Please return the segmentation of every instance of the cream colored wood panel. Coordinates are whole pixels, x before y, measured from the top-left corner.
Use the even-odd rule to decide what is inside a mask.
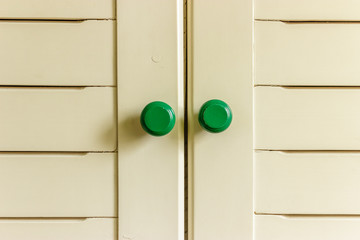
[[[10,240],[83,240],[117,240],[116,227],[117,220],[113,218],[80,218],[78,219],[4,219],[0,220],[0,238]]]
[[[232,240],[237,239],[252,240],[252,217],[253,213],[252,200],[252,1],[246,0],[228,0],[224,1],[208,0],[189,1],[188,44],[189,48],[188,55],[188,80],[189,154],[190,202],[189,239],[198,240]],[[201,105],[212,99],[219,99],[228,103],[233,113],[233,119],[231,125],[226,131],[216,134],[207,132],[201,128],[198,122],[198,115]]]
[[[0,50],[1,54],[0,61],[0,85],[46,85],[69,86],[102,85],[111,86],[115,85],[115,28],[114,21],[94,21],[43,21],[0,21]]]
[[[117,194],[116,183],[117,175],[116,154],[112,153],[40,153],[0,153],[0,190],[1,194],[0,203],[0,217],[102,217],[113,217],[117,215],[116,209],[117,201]],[[0,230],[0,238],[2,238],[2,234]],[[2,224],[0,220],[0,229]]]
[[[358,10],[360,7],[360,2],[356,0],[255,0],[255,19],[296,20],[360,20],[360,14]]]
[[[356,152],[286,152],[264,151],[256,151],[255,156],[255,213],[298,214],[360,214],[360,188],[359,184],[360,180],[360,153]]]
[[[116,148],[116,109],[115,99],[116,89],[111,87],[64,88],[58,87],[45,88],[41,87],[21,88],[8,88],[4,87],[0,89],[0,151],[114,151]]]
[[[255,216],[255,240],[290,240],[337,240],[341,239],[352,240],[358,240],[360,233],[360,217],[316,217],[312,216],[306,217],[301,217],[273,216],[269,215],[267,216]]]
[[[183,1],[171,1],[157,0],[147,1],[117,0],[118,30],[118,143],[119,159],[119,239],[150,240],[184,240],[184,139],[183,134],[184,118],[183,45],[182,41],[183,35],[182,23],[183,19]],[[164,101],[174,109],[176,116],[176,123],[174,129],[167,135],[160,137],[149,136],[140,126],[140,114],[144,107],[152,101]]]
[[[359,126],[360,118],[360,112],[358,106],[360,99],[360,88],[292,88],[270,87],[255,87],[255,149],[262,149],[289,150],[360,150],[360,130]]]
[[[87,19],[91,18],[102,19],[115,18],[115,0],[0,0],[0,18],[3,19]]]
[[[279,22],[255,22],[255,84],[260,85],[322,85],[329,86],[333,85],[346,86],[360,86],[360,69],[358,65],[360,53],[360,23],[320,23],[290,24]]]

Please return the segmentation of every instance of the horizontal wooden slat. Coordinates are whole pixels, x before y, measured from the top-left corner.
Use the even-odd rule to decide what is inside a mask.
[[[255,216],[254,232],[255,236],[254,240],[329,240],[337,240],[341,239],[352,240],[358,240],[360,233],[360,217],[318,217],[314,216],[310,217],[295,217],[273,216],[269,215],[267,216]]]
[[[116,226],[117,220],[113,218],[91,218],[89,219],[16,219],[12,220],[8,219],[4,220],[0,220],[0,236],[2,239],[15,240],[69,240],[117,240],[117,235]]]
[[[341,20],[345,21],[352,20],[360,20],[360,14],[359,10],[360,6],[360,2],[356,0],[254,0],[255,8],[255,19],[270,19],[293,20]]]
[[[67,86],[84,86],[93,85],[112,86],[116,85],[115,80],[115,38],[114,21],[95,21],[64,22],[18,21],[0,21],[0,85],[44,85]]]
[[[112,87],[63,88],[42,88],[32,87],[30,88],[0,88],[0,151],[114,151],[116,148],[116,110],[115,99],[116,89]]]
[[[255,149],[262,149],[287,150],[360,150],[360,111],[359,107],[360,99],[360,88],[292,88],[270,87],[255,87]]]
[[[260,85],[302,85],[341,86],[360,86],[360,69],[358,65],[360,58],[360,23],[353,23],[349,24],[341,23],[322,23],[290,24],[279,22],[255,22],[255,84]]]
[[[3,19],[90,19],[88,18],[106,19],[115,17],[115,0],[0,0],[0,18]]]
[[[255,212],[260,213],[293,214],[360,214],[360,152],[287,152],[265,151],[256,151],[255,156]]]
[[[117,205],[116,188],[116,154],[112,153],[90,153],[84,154],[46,153],[0,153],[0,191],[2,196],[0,199],[0,218],[9,217],[102,217],[112,217],[117,216],[116,205]],[[3,237],[0,229],[0,238]]]

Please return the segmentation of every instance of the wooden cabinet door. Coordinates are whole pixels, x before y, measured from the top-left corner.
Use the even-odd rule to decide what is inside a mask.
[[[301,1],[291,0],[254,0],[254,119],[254,194],[255,206],[254,228],[255,240],[316,239],[356,239],[359,235],[359,190],[358,183],[360,134],[358,124],[360,117],[357,104],[359,100],[358,40],[360,36],[359,11],[360,2],[349,0],[305,0]]]
[[[188,122],[189,126],[188,137],[189,175],[190,180],[189,191],[189,239],[198,240],[234,240],[238,239],[247,240],[252,239],[252,102],[252,2],[247,0],[227,0],[223,1],[211,0],[194,0],[188,2],[188,100]],[[222,132],[216,133],[208,132],[201,128],[198,119],[201,106],[206,102],[213,99],[217,99],[226,102],[231,109],[233,116],[229,128]]]
[[[119,239],[155,240],[184,240],[184,139],[183,135],[184,109],[183,46],[183,1],[154,0],[148,1],[117,0],[118,93],[118,149],[119,171]],[[176,116],[176,125],[169,134],[159,137],[151,136],[142,129],[140,122],[140,115],[145,106],[154,101],[162,101],[172,107]]]

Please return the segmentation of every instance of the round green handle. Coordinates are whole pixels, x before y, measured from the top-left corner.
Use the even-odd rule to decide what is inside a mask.
[[[208,101],[202,105],[199,115],[199,122],[202,127],[206,130],[213,133],[217,133],[221,132],[225,130],[230,126],[232,119],[232,113],[230,107],[224,102],[220,100],[214,99],[209,101]]]
[[[168,134],[173,128],[175,124],[175,113],[173,109],[167,104],[159,101],[155,101],[150,103],[146,105],[141,114],[140,121],[143,128],[146,132],[154,136],[162,136]]]

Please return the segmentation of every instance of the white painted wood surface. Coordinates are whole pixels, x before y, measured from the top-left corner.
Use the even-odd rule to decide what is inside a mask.
[[[293,88],[271,87],[255,87],[255,149],[262,149],[285,150],[360,150],[360,130],[359,126],[360,118],[360,112],[358,104],[360,101],[360,88]]]
[[[254,46],[255,122],[254,147],[265,151],[255,151],[254,165],[255,183],[254,187],[255,195],[254,240],[319,240],[358,239],[360,222],[358,215],[360,211],[358,204],[360,198],[358,185],[360,168],[359,162],[360,130],[358,126],[360,116],[357,104],[360,100],[360,73],[358,65],[360,53],[359,43],[360,37],[359,10],[360,2],[349,0],[255,0]],[[304,151],[266,151],[267,150],[306,150]],[[278,86],[301,86],[285,88]]]
[[[106,19],[115,17],[115,0],[0,0],[0,18],[3,19],[95,19]]]
[[[259,216],[255,216],[255,224],[254,222],[255,230],[255,240],[310,240],[337,240],[341,239],[354,240],[358,240],[360,233],[360,217],[341,216],[337,217],[325,216],[320,217],[312,216],[279,216],[261,215]]]
[[[294,23],[270,22],[257,21],[255,24],[254,59],[255,57],[255,84],[260,85],[302,85],[311,86],[315,85],[328,86],[360,86],[360,69],[358,65],[360,58],[360,23],[302,23],[298,24]]]
[[[113,218],[77,218],[73,219],[0,219],[0,235],[2,239],[15,240],[59,240],[117,240],[116,225],[117,221]]]
[[[0,151],[112,151],[116,150],[116,90],[112,87],[59,88],[58,87],[46,88],[41,87],[21,88],[13,87],[9,88],[4,87],[0,89],[0,111],[1,115],[0,122]]]
[[[189,19],[188,30],[189,38],[188,42],[189,50],[188,94],[189,100],[188,110],[189,122],[189,145],[190,191],[190,220],[189,239],[196,240],[232,240],[236,239],[251,240],[252,234],[252,126],[252,2],[247,0],[228,0],[224,1],[208,0],[197,0],[188,2],[190,11],[188,15]],[[198,115],[201,105],[212,99],[219,99],[225,101],[233,111],[233,119],[231,125],[226,131],[215,134],[207,132],[201,128],[198,122]]]
[[[87,86],[92,85],[111,86],[115,85],[116,62],[115,43],[115,26],[114,21],[100,21],[92,20],[90,21],[44,21],[0,21],[0,85],[41,85],[45,86],[49,85],[60,86]]]
[[[116,154],[112,153],[4,153],[0,153],[0,191],[2,196],[0,199],[0,218],[9,217],[113,217],[117,216],[116,208],[117,204],[117,188],[116,184],[117,174]],[[0,237],[5,239],[3,234],[0,230]],[[2,224],[0,219],[0,228]]]
[[[147,1],[117,0],[118,50],[118,133],[119,169],[119,239],[129,239],[146,240],[150,239],[163,240],[184,240],[184,139],[183,135],[184,117],[184,110],[183,43],[182,44],[183,34],[182,24],[183,20],[183,1],[169,1],[157,0]],[[149,136],[140,126],[140,114],[144,107],[152,101],[162,101],[168,104],[174,109],[176,116],[176,123],[174,129],[167,135],[160,137]]]
[[[360,214],[360,207],[358,203],[360,202],[360,152],[302,152],[255,151],[255,213],[280,214],[341,214],[345,215]]]
[[[360,7],[360,2],[356,0],[254,0],[255,8],[255,19],[298,20],[330,20],[351,21],[360,20],[360,12],[358,11]]]

